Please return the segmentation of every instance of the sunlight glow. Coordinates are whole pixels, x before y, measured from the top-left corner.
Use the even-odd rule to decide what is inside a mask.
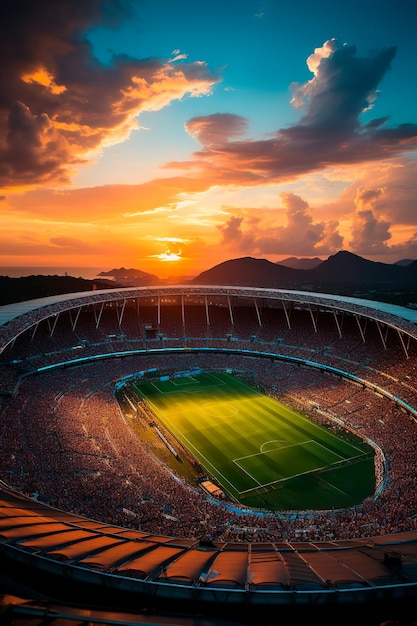
[[[54,78],[50,73],[50,72],[43,67],[41,67],[33,72],[21,76],[21,78],[24,82],[28,84],[32,83],[40,85],[48,89],[53,95],[58,95],[66,91],[67,88],[65,86],[56,84]]]
[[[168,249],[164,252],[159,254],[154,255],[150,255],[154,258],[159,258],[160,261],[167,262],[171,262],[180,260],[182,258],[181,256],[182,252],[183,251],[179,250],[175,253]]]

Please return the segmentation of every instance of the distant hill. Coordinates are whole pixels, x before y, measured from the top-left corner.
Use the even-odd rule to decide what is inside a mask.
[[[296,269],[312,269],[316,267],[322,263],[321,259],[317,257],[313,258],[305,258],[289,257],[285,259],[275,263],[277,264],[289,267]]]
[[[247,257],[226,261],[198,275],[192,280],[192,284],[233,285],[292,289],[323,292],[372,298],[406,305],[417,301],[417,260],[405,266],[370,261],[347,251],[341,251],[311,269],[295,269],[263,259]]]
[[[161,279],[154,275],[137,269],[128,269],[121,267],[122,268],[103,271],[98,274],[98,276],[113,278],[119,285],[121,284],[125,286],[137,286],[158,285],[162,283]]]
[[[403,259],[401,260],[400,260],[393,264],[397,265],[406,266],[407,266],[414,262],[414,260],[412,259]]]
[[[88,291],[95,289],[102,289],[115,288],[119,285],[113,281],[104,280],[90,280],[68,276],[48,275],[32,275],[23,277],[15,278],[4,276],[0,276],[0,306],[17,302],[61,294]]]
[[[348,284],[361,286],[365,285],[369,286],[388,285],[392,287],[401,286],[417,286],[417,273],[414,277],[409,270],[411,265],[404,267],[400,265],[369,261],[355,254],[345,251],[341,251],[336,254],[331,256],[325,261],[311,271],[311,276],[315,284],[321,283],[332,284]]]
[[[364,297],[408,306],[417,307],[417,260],[390,264],[370,261],[347,251],[341,251],[310,268],[293,267],[263,259],[248,257],[228,260],[213,267],[188,280],[188,284],[244,286],[291,289]],[[155,275],[135,269],[128,269],[122,268],[101,272],[96,279],[92,280],[67,276],[36,275],[17,278],[0,276],[0,306],[25,300],[54,295],[100,289],[134,286],[155,286],[167,283]],[[319,259],[299,259],[291,256],[288,261],[297,266],[303,261],[315,261]]]
[[[251,257],[244,257],[237,259],[230,260],[217,265],[210,269],[201,273],[190,282],[194,284],[227,285],[233,285],[265,287],[277,287],[295,288],[299,283],[301,274],[306,270],[298,270],[274,263],[265,259],[258,259]]]

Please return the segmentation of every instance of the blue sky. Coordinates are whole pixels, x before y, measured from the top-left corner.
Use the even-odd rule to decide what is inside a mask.
[[[193,275],[226,259],[247,256],[277,260],[291,256],[326,257],[342,249],[388,263],[404,258],[417,258],[416,152],[417,140],[417,39],[415,35],[417,4],[414,0],[351,2],[254,0],[197,2],[158,0],[89,0],[85,2],[42,0],[5,0],[0,9],[3,99],[0,105],[0,163],[2,230],[0,245],[0,265],[133,266],[160,275]]]

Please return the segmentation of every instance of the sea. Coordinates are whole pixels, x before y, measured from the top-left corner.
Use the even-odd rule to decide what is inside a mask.
[[[11,266],[9,267],[0,267],[0,276],[6,276],[12,278],[16,278],[34,275],[50,275],[67,276],[92,280],[97,277],[100,272],[109,270],[105,268],[91,267],[48,267],[26,266]]]

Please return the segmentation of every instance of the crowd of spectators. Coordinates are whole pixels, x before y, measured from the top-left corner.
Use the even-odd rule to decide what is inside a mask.
[[[413,416],[378,392],[379,386],[417,408],[417,362],[414,345],[409,346],[412,357],[407,359],[396,331],[387,329],[384,344],[375,323],[359,328],[356,319],[348,315],[338,327],[332,313],[323,313],[313,322],[309,310],[291,310],[291,316],[272,308],[257,313],[255,307],[211,307],[209,325],[205,307],[195,307],[185,323],[181,307],[163,307],[158,321],[155,307],[142,310],[140,319],[134,310],[127,309],[120,325],[114,311],[105,311],[99,323],[92,323],[93,312],[82,314],[76,324],[61,319],[54,327],[46,321],[10,345],[2,356],[2,369],[0,437],[0,463],[2,479],[16,489],[52,505],[88,517],[150,533],[226,541],[338,540],[394,533],[417,529],[417,495],[415,469],[417,462],[417,429]],[[126,376],[151,368],[182,371],[192,367],[250,370],[255,384],[261,385],[267,392],[329,424],[341,423],[373,441],[386,457],[386,471],[383,491],[350,510],[276,514],[249,510],[209,498],[195,485],[190,485],[153,454],[146,442],[141,440],[119,408],[114,392],[116,382]],[[305,367],[286,361],[218,353],[148,354],[155,348],[175,347],[228,349],[272,353],[309,362]],[[36,373],[37,368],[81,358],[96,357],[103,354],[130,353],[122,358],[94,360],[79,366]],[[340,376],[327,374],[310,365],[314,362],[349,372],[367,381],[369,386],[355,385]]]
[[[417,528],[417,489],[414,469],[417,463],[417,429],[413,418],[392,402],[365,387],[356,386],[340,377],[325,374],[313,368],[284,362],[227,355],[227,367],[239,370],[251,370],[254,380],[268,392],[311,413],[314,418],[329,421],[333,416],[373,441],[383,450],[388,465],[385,487],[376,499],[370,498],[350,510],[277,514],[255,512],[206,497],[196,486],[187,484],[170,468],[159,460],[139,438],[121,412],[114,396],[114,384],[124,376],[152,368],[182,371],[190,367],[220,368],[225,366],[225,355],[184,353],[167,356],[145,355],[99,361],[82,366],[55,370],[25,377],[15,395],[2,399],[0,427],[2,478],[14,488],[57,507],[112,524],[136,528],[148,533],[189,537],[205,537],[218,541],[336,540],[388,534]],[[397,384],[401,385],[404,372],[398,364]],[[415,396],[417,392],[408,380],[407,387]]]
[[[185,321],[181,305],[161,307],[159,320],[156,307],[126,308],[122,321],[116,304],[106,307],[101,318],[101,304],[82,312],[79,318],[62,303],[60,317],[42,321],[37,312],[27,314],[35,325],[14,342],[17,323],[0,329],[0,339],[12,340],[0,361],[0,477],[14,487],[35,498],[88,517],[154,534],[210,538],[216,541],[328,541],[372,536],[416,529],[416,425],[412,416],[372,388],[379,386],[417,408],[417,370],[416,341],[401,343],[400,337],[391,326],[381,329],[370,319],[337,313],[338,326],[334,314],[286,304],[287,309],[261,308],[259,319],[255,305],[240,308],[231,298],[231,309],[224,305],[225,297],[211,301],[208,325],[205,305],[186,310]],[[226,367],[252,371],[254,380],[270,394],[328,424],[342,424],[369,438],[383,451],[387,464],[383,492],[349,510],[261,516],[236,506],[227,508],[181,480],[179,476],[156,458],[147,444],[139,439],[115,402],[114,385],[122,377],[147,368],[182,370],[196,366],[219,368]],[[96,361],[89,365],[33,375],[37,368],[69,361],[77,357],[97,357],[101,354],[174,347],[196,348],[207,347],[273,353],[331,366],[351,373],[369,382],[369,386],[353,385],[339,376],[331,376],[311,367],[298,366],[285,361],[209,354],[148,355]],[[416,622],[403,619],[381,621],[380,626],[412,626]],[[378,320],[392,322],[382,311]],[[367,312],[361,306],[357,311],[362,316]]]

